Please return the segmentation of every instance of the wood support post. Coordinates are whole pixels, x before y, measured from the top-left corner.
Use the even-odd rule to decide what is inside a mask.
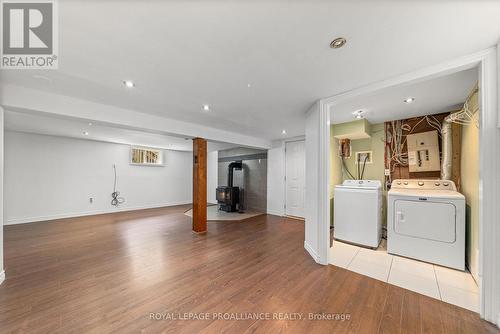
[[[194,233],[206,233],[207,229],[207,223],[206,219],[207,213],[207,140],[200,138],[194,138],[193,141],[193,211],[192,228]]]

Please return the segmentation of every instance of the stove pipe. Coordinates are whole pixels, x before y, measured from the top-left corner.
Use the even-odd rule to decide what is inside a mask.
[[[240,170],[242,169],[242,161],[233,161],[235,162],[231,162],[228,167],[228,187],[233,187],[233,169]]]

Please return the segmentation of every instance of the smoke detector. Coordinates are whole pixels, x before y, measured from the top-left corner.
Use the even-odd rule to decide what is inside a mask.
[[[352,113],[355,117],[357,119],[363,119],[364,117],[364,115],[362,115],[366,112],[363,110],[357,110]]]

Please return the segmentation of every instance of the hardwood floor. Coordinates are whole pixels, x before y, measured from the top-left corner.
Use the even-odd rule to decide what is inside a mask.
[[[0,286],[0,332],[45,333],[291,333],[499,333],[495,328],[470,311],[333,266],[316,265],[303,248],[304,223],[296,220],[263,215],[240,222],[209,222],[207,235],[192,234],[190,218],[182,214],[188,206],[167,208],[10,226],[5,226],[5,255],[7,280]],[[349,320],[265,320],[266,312],[276,316],[273,312],[298,313],[307,318],[309,313],[323,314],[338,313],[350,315]],[[207,320],[168,320],[173,316],[191,312],[201,317],[203,312],[210,312]],[[246,317],[242,320],[216,320],[217,316]],[[151,314],[164,319],[151,319]]]

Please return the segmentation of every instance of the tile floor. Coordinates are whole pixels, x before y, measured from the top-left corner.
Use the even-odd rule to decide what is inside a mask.
[[[479,297],[479,291],[476,283],[469,272],[463,272],[415,260],[388,254],[385,247],[385,239],[377,250],[367,249],[334,240],[330,252],[330,264],[345,268],[352,271],[410,290],[471,310],[478,313]]]

